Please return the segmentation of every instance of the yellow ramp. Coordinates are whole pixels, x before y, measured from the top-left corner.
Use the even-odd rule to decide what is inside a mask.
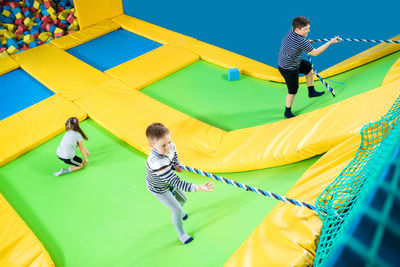
[[[312,266],[315,257],[315,253],[322,223],[316,212],[293,205],[280,202],[267,216],[225,264],[226,267],[265,266]],[[285,196],[290,198],[309,203],[314,204],[316,199],[341,171],[354,157],[356,151],[360,144],[360,135],[359,133],[334,147],[309,168],[294,186]]]

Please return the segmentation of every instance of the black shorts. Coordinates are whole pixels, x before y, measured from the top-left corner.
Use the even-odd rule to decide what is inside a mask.
[[[64,159],[60,157],[58,157],[59,159],[68,164],[76,166],[80,166],[81,162],[82,164],[83,159],[77,156],[73,156],[75,157],[71,159]]]
[[[298,86],[299,73],[305,74],[305,75],[309,73],[312,69],[311,63],[308,61],[302,59],[300,63],[300,64],[299,68],[292,70],[282,69],[284,68],[278,67],[278,68],[280,72],[284,78],[287,85],[289,94],[296,94],[298,90],[299,84]]]

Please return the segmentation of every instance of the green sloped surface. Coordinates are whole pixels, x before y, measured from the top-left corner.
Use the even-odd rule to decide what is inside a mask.
[[[214,192],[204,192],[188,193],[189,200],[185,208],[190,217],[184,224],[187,232],[194,236],[194,242],[184,246],[178,240],[170,219],[169,210],[165,207],[145,189],[145,155],[137,151],[115,137],[91,120],[87,120],[81,125],[90,139],[84,143],[92,154],[89,166],[83,170],[58,177],[51,176],[53,172],[65,166],[56,156],[56,149],[63,135],[56,137],[8,164],[0,168],[0,191],[45,246],[57,266],[222,266],[275,205],[278,201],[217,182]],[[279,194],[285,194],[297,180],[319,157],[280,167],[262,170],[238,173],[223,174],[223,176]],[[184,172],[181,177],[197,184],[206,182],[207,178]]]
[[[211,125],[227,131],[271,123],[285,119],[283,115],[287,90],[286,85],[282,83],[267,82],[242,74],[239,81],[227,81],[227,69],[202,61],[198,61],[141,90],[145,94],[182,112]],[[378,87],[393,64],[400,57],[400,51],[347,72],[335,76],[328,79],[344,84],[340,84],[327,80],[337,93],[335,99],[327,90],[324,96],[312,99],[308,98],[308,92],[306,84],[301,84],[295,99],[292,110],[294,114],[299,115],[319,109]],[[326,89],[319,81],[315,81],[316,90],[321,91]]]

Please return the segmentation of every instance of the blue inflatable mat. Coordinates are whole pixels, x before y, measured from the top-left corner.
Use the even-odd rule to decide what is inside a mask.
[[[114,67],[139,56],[161,46],[161,44],[148,39],[125,30],[119,29],[88,42],[67,50],[67,52],[99,70],[104,71]]]
[[[22,69],[17,69],[0,76],[0,120],[10,116],[45,99],[54,94],[53,92],[36,80]]]

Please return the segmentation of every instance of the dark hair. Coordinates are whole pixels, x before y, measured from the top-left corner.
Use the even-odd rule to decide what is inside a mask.
[[[85,140],[88,140],[88,138],[81,128],[80,128],[79,124],[79,120],[75,117],[71,117],[65,122],[66,130],[73,130],[79,132]]]
[[[293,30],[297,29],[296,28],[300,29],[310,24],[310,21],[306,18],[302,16],[300,16],[295,18],[294,17],[292,24]]]
[[[164,135],[169,133],[169,130],[163,124],[159,123],[152,123],[151,125],[147,127],[146,132],[146,137],[150,140],[155,139],[159,139],[163,137]]]

